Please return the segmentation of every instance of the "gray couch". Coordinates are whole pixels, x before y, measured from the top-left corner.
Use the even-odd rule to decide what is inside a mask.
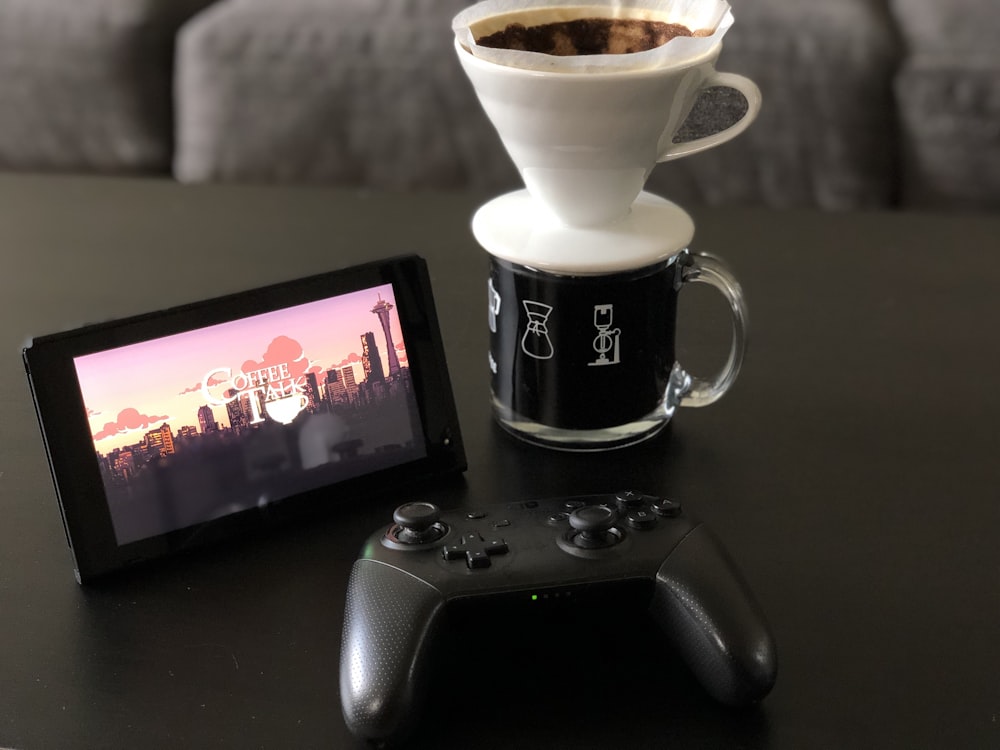
[[[449,20],[468,0],[0,0],[0,170],[161,174],[186,182],[221,181],[311,183],[393,190],[470,187],[498,192],[521,185],[454,57]],[[657,167],[648,187],[683,204],[756,204],[847,209],[894,207],[970,210],[1000,210],[1000,11],[992,0],[731,0],[737,23],[727,36],[719,68],[750,75],[764,90],[764,111],[748,132],[721,148]]]

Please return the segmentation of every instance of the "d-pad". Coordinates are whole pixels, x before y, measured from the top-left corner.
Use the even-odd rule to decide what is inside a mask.
[[[462,535],[461,540],[458,544],[446,545],[442,550],[442,555],[445,560],[465,559],[468,568],[473,569],[490,567],[492,556],[506,554],[508,550],[507,543],[501,538],[485,538],[476,530]]]

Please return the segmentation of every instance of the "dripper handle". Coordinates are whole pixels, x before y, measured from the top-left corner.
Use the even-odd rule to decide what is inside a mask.
[[[670,143],[657,159],[658,162],[664,162],[701,152],[726,142],[740,134],[756,119],[762,105],[762,95],[758,86],[750,79],[738,74],[714,71],[702,84],[701,90],[714,87],[732,88],[742,93],[747,102],[747,110],[739,120],[730,126],[716,133],[700,138],[680,143]]]

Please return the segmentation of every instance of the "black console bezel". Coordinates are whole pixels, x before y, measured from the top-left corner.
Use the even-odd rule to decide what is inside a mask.
[[[116,570],[238,535],[325,508],[343,507],[346,500],[363,503],[374,494],[425,478],[464,471],[467,465],[426,263],[417,255],[404,255],[129,318],[35,338],[22,352],[78,580],[83,583]],[[76,357],[282,309],[388,283],[393,284],[427,454],[423,458],[276,501],[259,509],[246,510],[215,520],[118,546],[94,449],[94,444],[74,366]]]

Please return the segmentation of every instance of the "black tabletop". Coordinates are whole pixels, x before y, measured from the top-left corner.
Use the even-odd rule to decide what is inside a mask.
[[[159,181],[0,176],[0,613],[0,747],[351,747],[341,716],[337,674],[346,580],[363,538],[390,518],[398,496],[358,497],[321,518],[153,566],[85,589],[75,582],[19,351],[29,337],[407,252],[420,253],[429,264],[469,462],[465,475],[404,493],[448,508],[527,498],[634,488],[677,497],[713,527],[741,567],[772,624],[781,665],[775,691],[757,708],[735,711],[713,705],[646,619],[629,611],[596,627],[583,617],[559,624],[493,620],[452,635],[437,659],[433,692],[413,747],[831,747],[1000,747],[1000,388],[1000,336],[1000,217],[697,210],[694,249],[724,256],[741,280],[750,306],[750,348],[734,390],[710,408],[680,410],[669,431],[641,446],[603,454],[567,454],[521,445],[492,424],[488,406],[485,254],[471,237],[468,220],[485,195],[375,195],[313,189],[179,186]],[[710,290],[691,288],[681,301],[680,355],[690,370],[706,371],[720,364],[726,344],[725,308]]]

